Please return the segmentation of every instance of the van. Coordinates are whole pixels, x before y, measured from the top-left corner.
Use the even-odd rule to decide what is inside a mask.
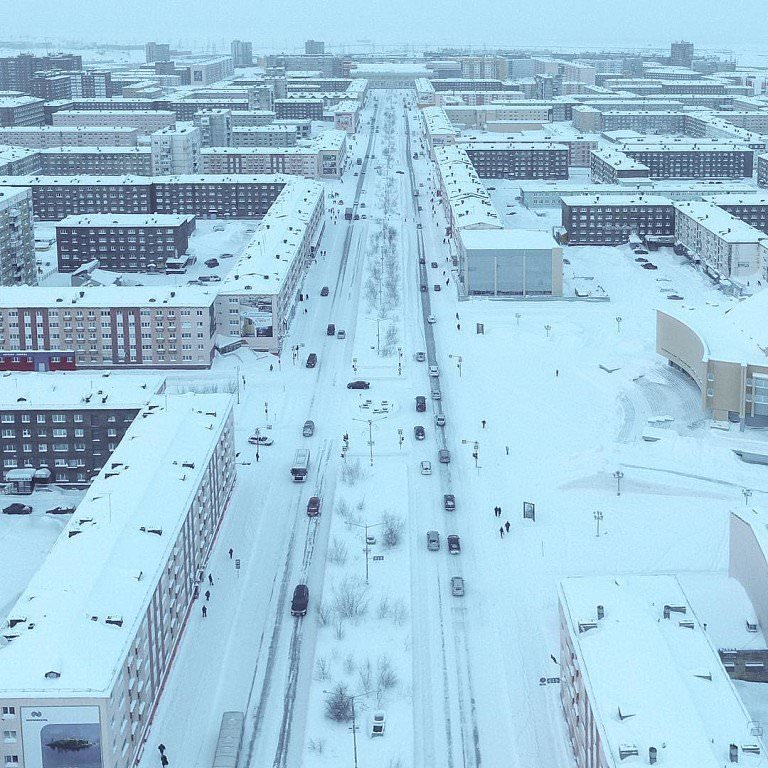
[[[314,368],[317,363],[317,355],[314,353],[310,353],[307,358],[306,365],[307,368]]]
[[[309,593],[307,585],[303,584],[296,585],[293,595],[291,605],[291,616],[305,616],[307,612]]]
[[[426,400],[424,396],[416,396],[416,412],[426,412]]]

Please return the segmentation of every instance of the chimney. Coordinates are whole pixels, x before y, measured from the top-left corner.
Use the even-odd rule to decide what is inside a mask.
[[[649,764],[655,764],[657,761],[657,748],[653,747],[649,747]]]

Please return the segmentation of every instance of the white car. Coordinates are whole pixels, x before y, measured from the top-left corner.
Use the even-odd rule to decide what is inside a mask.
[[[248,443],[253,445],[257,444],[260,445],[269,446],[273,445],[274,440],[270,437],[262,435],[253,435],[248,438]]]
[[[459,597],[464,596],[464,581],[462,577],[458,576],[451,577],[451,592],[453,596]]]
[[[422,475],[431,475],[432,473],[431,462],[427,461],[422,461],[420,464],[420,470]]]
[[[436,323],[436,319],[434,315],[429,315],[427,319],[428,323],[430,324],[434,324]]]
[[[429,375],[432,377],[438,377],[439,375],[439,371],[438,366],[433,365],[429,367]]]

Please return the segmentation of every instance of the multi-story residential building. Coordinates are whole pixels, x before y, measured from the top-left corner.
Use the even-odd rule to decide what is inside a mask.
[[[62,146],[82,146],[86,147],[105,146],[137,146],[138,132],[137,128],[123,127],[85,127],[79,126],[67,127],[40,126],[36,127],[12,127],[0,128],[0,144],[36,148],[46,148]]]
[[[591,151],[590,164],[590,176],[593,183],[616,184],[620,179],[649,178],[650,172],[648,166],[630,157],[623,152],[608,147]]]
[[[33,285],[37,284],[37,272],[34,243],[32,192],[27,188],[0,188],[0,286]]]
[[[296,145],[297,137],[297,129],[293,126],[272,124],[263,126],[245,127],[239,127],[232,130],[232,137],[231,146],[236,147],[290,147]]]
[[[26,370],[32,361],[35,370],[47,370],[61,363],[62,356],[73,355],[75,368],[208,368],[213,357],[216,328],[214,309],[215,292],[193,286],[172,290],[158,288],[157,287],[79,288],[9,287],[0,292],[0,353],[0,370]]]
[[[188,75],[188,83],[195,86],[206,86],[223,80],[233,74],[234,70],[232,56],[211,56],[211,57],[195,60],[189,63],[179,60],[175,62],[176,70],[181,70]]]
[[[750,277],[759,278],[763,269],[760,242],[766,237],[763,233],[714,204],[709,202],[688,201],[675,203],[675,239],[685,246],[692,255],[703,263],[705,269],[714,276],[746,281]]]
[[[61,110],[54,113],[52,117],[54,126],[92,126],[125,127],[136,128],[140,133],[149,134],[164,128],[175,128],[176,116],[174,112],[159,110],[75,110]]]
[[[435,148],[455,144],[456,142],[457,131],[452,124],[443,107],[435,106],[421,108],[421,118],[427,138],[427,142],[434,157],[434,152]]]
[[[274,106],[277,119],[323,120],[324,114],[324,99],[312,98],[290,99],[274,99]]]
[[[307,40],[305,43],[305,55],[310,56],[325,55],[325,44],[323,41]]]
[[[620,149],[624,154],[648,167],[651,178],[750,178],[753,173],[753,164],[754,152],[743,145],[719,144],[714,140],[705,140],[700,144],[692,143],[688,142],[650,143],[643,141],[628,141],[621,144]]]
[[[38,72],[33,75],[30,90],[31,95],[42,100],[47,101],[72,98],[72,88],[69,74],[56,72]]]
[[[713,203],[738,219],[768,235],[768,195],[746,191],[737,193],[729,192],[722,193],[719,189],[717,194],[710,194],[703,198],[707,202]]]
[[[275,121],[275,112],[271,110],[260,109],[256,110],[232,111],[232,131],[239,127],[262,126],[269,125]]]
[[[72,98],[108,98],[113,95],[112,78],[112,74],[109,70],[101,71],[94,71],[84,72],[74,72],[69,74],[70,82],[70,90]]]
[[[340,102],[334,107],[331,110],[334,116],[334,128],[338,130],[342,130],[350,134],[356,133],[358,125],[360,109],[360,102],[353,100],[347,99]]]
[[[245,67],[249,67],[253,65],[252,42],[245,42],[238,40],[234,40],[231,44],[231,56],[234,68]]]
[[[565,145],[556,143],[493,143],[474,142],[463,145],[467,155],[481,178],[563,179],[568,178],[568,162],[569,150]]]
[[[71,146],[43,149],[38,152],[39,173],[50,176],[84,175],[93,176],[137,175],[142,176],[152,175],[152,155],[149,147],[88,147]]]
[[[2,472],[24,467],[39,470],[48,469],[53,483],[69,485],[86,485],[104,467],[140,410],[166,388],[163,377],[107,377],[97,378],[60,373],[18,373],[14,376],[0,378],[0,442],[2,446]]]
[[[487,132],[462,132],[462,136],[457,138],[457,143],[463,147],[467,142],[471,144],[478,144],[483,142],[500,143],[508,141],[517,145],[536,143],[540,144],[549,143],[557,143],[568,147],[568,165],[572,167],[590,167],[591,151],[599,147],[599,136],[595,134],[582,134],[567,126],[559,124],[549,125],[541,130],[525,130],[504,135],[498,135],[506,132],[505,123],[487,123]]]
[[[687,765],[714,768],[733,763],[755,768],[764,761],[761,744],[754,734],[754,725],[733,685],[703,624],[691,607],[684,590],[674,575],[582,578],[565,579],[559,586],[560,660],[560,700],[577,768],[616,768],[628,764]]]
[[[761,187],[768,187],[768,154],[760,154],[757,158],[757,184]]]
[[[41,172],[41,162],[38,150],[21,147],[4,147],[0,146],[0,176],[13,176],[35,174]]]
[[[151,147],[152,169],[153,175],[184,175],[198,173],[201,169],[200,154],[202,138],[200,130],[196,127],[184,126],[173,126],[161,129],[151,134]]]
[[[673,42],[671,46],[670,65],[674,67],[681,67],[690,68],[692,64],[694,55],[694,44],[689,42],[681,41],[679,42]]]
[[[618,245],[627,242],[631,234],[665,236],[675,235],[675,209],[670,199],[654,195],[616,196],[609,194],[593,195],[562,195],[562,226],[566,229],[569,245]]]
[[[232,144],[232,111],[228,109],[204,109],[196,112],[194,116],[194,124],[201,131],[201,147],[229,146]]]
[[[58,54],[40,57],[29,54],[19,54],[18,56],[0,58],[0,91],[11,90],[29,93],[33,76],[37,72],[54,70],[61,71],[82,71],[82,57],[74,54]]]
[[[148,63],[153,63],[157,61],[167,61],[171,59],[170,50],[170,44],[164,43],[149,42],[145,44],[145,61]]]
[[[513,121],[520,123],[532,123],[531,128],[541,127],[553,120],[553,109],[550,105],[538,103],[527,104],[501,103],[497,102],[480,106],[444,106],[445,112],[448,118],[453,124],[462,126],[466,128],[486,129],[488,122]]]
[[[56,227],[58,266],[60,272],[72,272],[83,264],[98,259],[100,268],[131,272],[164,271],[167,258],[176,259],[187,253],[190,236],[195,228],[195,217],[190,215],[136,215],[93,214],[68,217],[59,222]]]
[[[79,762],[89,761],[105,768],[128,768],[137,761],[144,746],[153,711],[160,701],[172,663],[200,589],[216,533],[227,508],[236,479],[232,396],[189,394],[155,398],[132,423],[109,463],[98,475],[46,559],[10,611],[0,661],[0,702],[5,737],[0,744],[3,765],[30,768],[45,764],[46,742],[52,738],[88,744],[77,752]]]
[[[44,124],[45,118],[42,99],[20,94],[11,96],[0,96],[0,128],[28,126],[40,126]]]

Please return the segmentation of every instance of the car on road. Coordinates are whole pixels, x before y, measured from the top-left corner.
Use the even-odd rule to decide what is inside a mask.
[[[649,262],[642,265],[642,268],[649,270],[656,270],[659,268],[654,264],[650,262]]]
[[[296,617],[305,616],[308,608],[309,592],[308,588],[306,584],[298,584],[294,591],[291,603],[291,615]]]
[[[648,255],[649,251],[643,248],[636,248],[632,251],[637,255]]]
[[[420,256],[419,259],[419,263],[420,265],[424,265],[426,264],[426,260],[424,256]]]
[[[416,396],[415,401],[416,399],[416,412],[426,412],[426,400],[424,396]]]
[[[336,334],[337,338],[338,339],[342,340],[346,338],[346,334],[344,329],[339,329]]]
[[[434,365],[430,365],[429,368],[429,375],[432,377],[438,377],[439,375],[439,371],[438,366]]]
[[[58,506],[53,508],[46,510],[46,514],[59,515],[72,514],[75,510],[75,506],[62,507],[64,506]]]
[[[327,329],[326,332],[327,336],[334,336],[336,332],[336,329],[335,324],[331,323],[327,325]]]
[[[32,513],[32,508],[30,505],[26,505],[22,503],[13,503],[3,508],[3,514],[14,515],[27,515]]]
[[[414,426],[414,435],[417,440],[425,440],[425,429],[422,425]]]
[[[423,227],[422,223],[417,223],[417,229],[423,229]]]
[[[201,275],[198,279],[199,283],[217,282],[221,282],[222,278],[218,275]]]
[[[323,298],[329,295],[329,288],[328,286],[324,286],[321,290],[320,294]]]
[[[451,592],[452,596],[460,597],[464,597],[464,581],[462,577],[458,576],[451,577]]]
[[[358,380],[347,383],[347,389],[364,389],[366,390],[370,388],[370,383],[366,381]]]
[[[433,389],[431,392],[431,396],[433,400],[441,400],[441,393],[439,389]]]
[[[684,300],[684,297],[674,293],[672,294],[667,295],[667,299],[670,300],[680,301]]]
[[[430,314],[427,319],[427,322],[430,324],[434,324],[436,323],[436,319],[435,316]]]
[[[440,463],[446,464],[450,463],[450,451],[447,449],[439,449],[439,459]]]
[[[312,368],[316,367],[317,363],[317,357],[316,353],[310,353],[307,358],[306,364],[305,364],[307,368]]]
[[[431,475],[432,471],[431,462],[427,461],[420,461],[420,470],[422,475]]]
[[[436,426],[440,427],[444,427],[446,423],[446,418],[444,414],[440,413],[436,414],[435,419]]]
[[[220,254],[219,258],[226,259],[235,257],[234,256],[234,254],[229,252],[225,252]]]
[[[315,429],[315,424],[313,420],[306,420],[303,426],[302,433],[304,437],[308,437],[313,436]]]
[[[259,444],[257,445],[269,446],[273,445],[274,441],[271,437],[264,435],[253,435],[248,438],[248,443],[254,445]]]
[[[460,544],[460,540],[458,535],[449,535],[447,538],[448,552],[451,554],[459,554],[461,550]]]
[[[420,283],[420,288],[421,292],[426,292],[427,290],[427,285],[422,283],[421,285]]]
[[[366,537],[366,545],[368,546],[372,546],[376,544],[376,539],[375,535],[369,533]]]
[[[642,264],[648,263],[649,260],[643,257],[638,257],[634,261]]]
[[[214,258],[209,258],[211,259],[208,259],[204,262],[205,266],[209,267],[210,268],[214,268],[219,266],[219,262],[218,259]]]
[[[396,173],[399,174],[404,175],[404,171],[400,170],[397,170]]]
[[[439,534],[436,530],[427,531],[427,547],[429,551],[438,551],[440,548],[440,539]]]
[[[424,362],[426,359],[426,354],[421,351],[416,353],[415,358],[417,362]]]
[[[455,498],[454,494],[444,494],[444,509],[447,511],[454,511],[456,508]]]
[[[317,496],[311,496],[308,501],[306,512],[308,516],[312,517],[320,515],[320,498]]]

